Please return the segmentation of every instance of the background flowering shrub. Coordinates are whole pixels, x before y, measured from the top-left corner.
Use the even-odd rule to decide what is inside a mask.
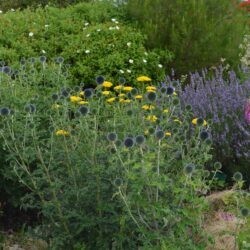
[[[164,75],[164,70],[160,61],[169,61],[173,57],[169,51],[160,52],[162,51],[152,52],[146,51],[144,44],[145,39],[143,35],[129,25],[121,23],[123,13],[109,2],[98,2],[94,4],[88,3],[83,3],[63,9],[48,7],[44,9],[39,8],[34,11],[28,10],[13,12],[9,12],[0,16],[1,24],[0,31],[1,35],[0,52],[0,60],[5,61],[5,65],[12,65],[19,64],[20,59],[40,55],[45,56],[51,59],[59,55],[64,58],[65,64],[71,65],[70,72],[73,78],[79,81],[83,79],[87,85],[94,84],[93,72],[116,80],[120,77],[124,77],[129,81],[136,78],[138,74],[143,74],[148,73],[154,79],[162,79]]]
[[[242,41],[244,34],[247,34],[246,26],[248,18],[246,12],[238,8],[239,1],[235,0],[221,0],[219,1],[215,0],[205,1],[195,0],[191,1],[181,0],[160,0],[156,1],[148,0],[132,0],[128,2],[128,11],[132,20],[136,20],[138,25],[147,36],[147,48],[166,48],[173,52],[176,59],[169,63],[166,62],[167,70],[174,68],[178,75],[185,74],[191,71],[199,70],[205,67],[213,66],[219,64],[221,58],[226,58],[229,64],[237,68],[239,61],[239,50],[236,49]]]
[[[249,170],[250,158],[250,138],[249,125],[244,114],[244,108],[250,95],[250,82],[249,78],[241,82],[233,71],[227,73],[223,71],[223,67],[216,69],[212,77],[208,77],[207,71],[205,69],[202,74],[196,73],[190,75],[190,84],[185,87],[181,94],[181,99],[185,105],[190,104],[196,117],[201,117],[208,120],[212,128],[213,150],[213,154],[215,158],[223,163],[224,170],[230,177],[236,170],[242,172],[245,179],[250,180]]]
[[[26,191],[21,200],[23,209],[37,209],[42,215],[42,224],[35,229],[36,234],[50,242],[50,246],[59,249],[65,248],[74,249],[109,249],[113,246],[122,249],[136,249],[140,247],[155,247],[173,249],[178,238],[178,246],[187,249],[194,249],[194,247],[204,247],[206,240],[200,227],[206,205],[203,197],[196,194],[208,191],[207,172],[204,168],[204,163],[212,158],[209,152],[211,144],[209,128],[205,125],[196,126],[192,124],[193,113],[189,110],[182,112],[179,99],[172,86],[157,88],[148,77],[142,76],[138,78],[142,90],[139,91],[126,83],[106,81],[101,76],[96,78],[99,85],[94,89],[88,88],[83,91],[84,85],[68,86],[61,72],[60,64],[51,69],[47,63],[42,61],[40,70],[33,69],[36,75],[33,82],[27,67],[16,78],[6,73],[1,74],[0,110],[1,128],[0,133],[5,151],[6,160],[11,165],[5,169],[5,176],[16,175],[20,184]],[[54,81],[49,87],[41,87],[35,79],[48,77],[53,73]]]

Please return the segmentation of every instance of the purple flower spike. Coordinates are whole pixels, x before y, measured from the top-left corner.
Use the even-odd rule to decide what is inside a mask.
[[[249,124],[250,126],[250,99],[248,99],[245,105],[244,112],[244,117],[248,125]]]

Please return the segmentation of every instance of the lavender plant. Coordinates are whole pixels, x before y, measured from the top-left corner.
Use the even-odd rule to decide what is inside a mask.
[[[250,161],[250,139],[249,122],[247,116],[247,101],[250,96],[250,80],[249,78],[241,82],[233,71],[225,72],[222,66],[216,69],[212,77],[208,77],[208,72],[205,68],[201,74],[197,73],[190,75],[190,84],[186,86],[180,95],[183,105],[191,105],[196,117],[200,117],[208,120],[212,128],[212,135],[214,151],[214,157],[223,163],[225,171],[231,176],[236,169],[245,173],[245,178],[249,180],[250,178],[249,173],[246,168]]]

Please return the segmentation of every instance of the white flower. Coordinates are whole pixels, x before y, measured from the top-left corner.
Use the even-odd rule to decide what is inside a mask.
[[[147,63],[147,60],[145,59],[142,60],[144,61],[142,62]]]
[[[118,24],[120,22],[116,21],[115,20],[115,24]]]
[[[4,13],[2,12],[4,11],[0,10],[0,14]]]
[[[116,19],[114,18],[111,19],[112,22],[116,22]]]
[[[109,30],[114,30],[116,28],[114,27],[109,27]]]
[[[14,12],[15,11],[12,7],[11,11]]]
[[[50,26],[47,24],[44,25],[46,29],[48,27]]]
[[[129,63],[132,64],[134,61],[131,59],[129,59]]]
[[[85,22],[84,25],[87,26],[90,24],[87,22]]]
[[[88,54],[90,53],[90,50],[85,50],[85,53]]]
[[[42,53],[45,54],[47,52],[44,50],[42,50]]]
[[[121,28],[118,26],[114,27],[118,30]]]
[[[143,53],[147,56],[149,54],[146,52]]]
[[[131,70],[127,69],[127,73],[131,73]]]
[[[97,32],[100,32],[101,30],[102,29],[97,29]]]
[[[119,70],[121,74],[124,74],[124,71],[123,70]]]
[[[162,64],[158,64],[158,67],[161,68],[164,66]]]
[[[29,32],[29,37],[31,37],[35,34],[33,32]]]
[[[127,46],[130,47],[131,46],[131,42],[127,42]]]
[[[91,34],[87,34],[86,37],[89,37],[90,35]]]

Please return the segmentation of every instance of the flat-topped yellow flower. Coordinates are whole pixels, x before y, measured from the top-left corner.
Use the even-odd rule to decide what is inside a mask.
[[[116,99],[117,98],[113,97],[106,100],[108,103],[113,103]]]
[[[122,103],[130,103],[132,101],[129,99],[124,99],[123,98],[119,99],[119,102]]]
[[[147,86],[146,89],[148,91],[156,91],[156,87],[154,86]]]
[[[69,132],[65,130],[57,130],[56,133],[57,136],[63,135],[64,136],[68,136],[69,134]]]
[[[118,85],[114,87],[114,90],[117,91],[122,89],[124,87],[122,85]]]
[[[112,83],[108,81],[104,81],[102,85],[103,87],[108,88],[112,87],[114,85]]]
[[[137,81],[142,82],[147,82],[151,81],[151,78],[150,78],[146,76],[139,76],[138,78],[137,76]]]
[[[192,121],[192,124],[197,125],[197,122],[198,118],[194,118]],[[203,124],[201,125],[206,126],[207,124],[206,120],[203,120]]]
[[[80,91],[79,94],[79,95],[83,97],[84,95],[84,91]]]
[[[121,93],[117,96],[122,97],[126,96],[125,95],[124,93]]]
[[[151,122],[156,122],[158,118],[154,115],[150,115],[146,117],[146,121],[147,120]]]
[[[171,132],[166,132],[165,135],[167,136],[171,136],[172,135]]]
[[[88,101],[81,100],[83,101],[78,102],[78,104],[83,105],[88,104]]]
[[[144,97],[141,95],[136,95],[135,98],[136,99],[140,100],[141,99]]]
[[[178,119],[174,119],[174,121],[180,124],[182,124],[182,122]]]
[[[124,91],[128,91],[128,92],[132,90],[134,88],[130,86],[124,86],[123,89]]]
[[[109,91],[105,90],[107,91],[102,91],[102,94],[106,96],[110,95],[111,91]]]
[[[57,109],[61,107],[59,104],[53,104],[52,107],[52,109]]]
[[[155,106],[153,105],[143,105],[142,108],[144,110],[151,110],[155,109]]]
[[[70,101],[73,103],[77,103],[83,100],[81,97],[77,96],[70,96]]]
[[[165,109],[164,108],[163,113],[169,113],[169,109]]]

